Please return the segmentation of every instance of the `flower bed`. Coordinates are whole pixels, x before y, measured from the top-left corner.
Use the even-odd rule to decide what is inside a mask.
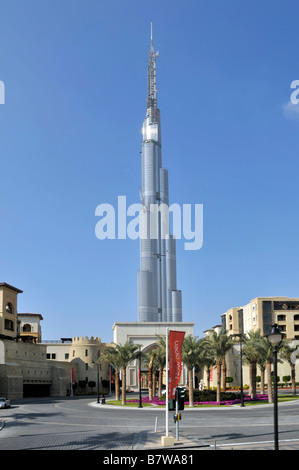
[[[194,405],[209,406],[213,405],[215,406],[224,405],[229,406],[241,403],[241,399],[238,398],[234,400],[227,400],[218,402],[216,401],[208,401],[202,402],[194,401]],[[161,400],[157,397],[155,397],[150,401],[148,397],[142,397],[142,403],[147,404],[151,404],[155,406],[163,405],[167,404],[165,400]],[[244,396],[244,402],[263,401],[267,401],[268,399],[268,395],[263,394],[265,395],[257,395],[255,399],[254,400],[250,397],[246,396]],[[139,403],[139,399],[128,399],[127,402],[134,403]],[[185,406],[189,405],[189,401],[184,402]]]

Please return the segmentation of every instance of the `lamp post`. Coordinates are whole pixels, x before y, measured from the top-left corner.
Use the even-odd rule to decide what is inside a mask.
[[[139,348],[139,355],[138,353],[139,361],[139,404],[138,408],[142,408],[142,404],[141,389],[141,348]]]
[[[275,450],[279,450],[278,439],[278,408],[277,385],[277,356],[278,348],[282,340],[282,334],[279,329],[277,324],[272,324],[271,328],[271,332],[266,336],[273,350],[274,375],[274,440]]]
[[[97,403],[99,403],[100,402],[99,397],[100,393],[99,392],[99,364],[97,361],[96,365],[97,363]]]
[[[240,382],[241,400],[241,405],[239,406],[244,407],[244,402],[243,383],[243,334],[241,333],[237,334],[233,334],[232,336],[236,338],[237,337],[241,339],[239,339],[240,343]]]
[[[99,390],[99,363],[100,362],[92,360],[92,365],[96,365],[97,367],[97,403],[100,403],[99,396],[100,395]]]

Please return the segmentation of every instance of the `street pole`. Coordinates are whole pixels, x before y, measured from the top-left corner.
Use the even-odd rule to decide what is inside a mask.
[[[99,403],[99,365],[97,362],[97,403]]]
[[[240,378],[241,396],[241,405],[239,406],[243,407],[245,406],[244,404],[244,400],[243,383],[243,358],[242,360],[243,355],[243,351],[242,334],[240,337],[240,353],[241,361],[240,359],[241,374]]]
[[[277,324],[271,324],[271,332],[266,336],[269,342],[273,349],[274,376],[274,440],[275,450],[278,450],[278,405],[277,382],[277,357],[278,349],[283,339],[283,336]]]
[[[276,344],[273,348],[274,364],[274,436],[275,450],[279,450],[278,439],[278,406],[277,385],[277,348]]]
[[[166,328],[166,437],[168,437],[169,433],[169,424],[168,420],[169,412],[168,407],[169,409],[169,373],[168,354],[169,356],[168,347],[168,340],[169,342],[168,334],[169,330],[170,329]]]
[[[138,408],[142,408],[142,404],[141,387],[141,348],[139,348],[139,404]]]
[[[176,392],[175,396],[176,400],[176,414],[178,417],[179,409],[179,399],[178,388],[176,388]],[[179,421],[177,418],[176,423],[176,439],[178,442],[179,438]]]

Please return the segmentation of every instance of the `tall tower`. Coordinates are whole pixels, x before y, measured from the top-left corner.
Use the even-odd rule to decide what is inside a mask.
[[[140,268],[138,272],[138,322],[182,322],[182,304],[181,291],[177,290],[176,281],[176,244],[173,236],[163,230],[165,223],[169,226],[169,217],[168,213],[163,212],[163,208],[168,207],[169,203],[168,186],[168,171],[162,167],[160,111],[157,107],[156,62],[159,52],[155,52],[153,47],[152,26],[151,29],[151,46],[149,51],[147,81],[147,93],[146,116],[143,123],[142,160],[142,180],[141,199],[143,206],[141,235],[140,240]]]

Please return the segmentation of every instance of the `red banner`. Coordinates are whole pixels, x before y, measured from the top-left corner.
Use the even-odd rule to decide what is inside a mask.
[[[180,379],[182,369],[181,356],[182,343],[183,343],[185,332],[178,331],[174,331],[170,330],[169,333],[169,399],[175,399],[175,391]]]

